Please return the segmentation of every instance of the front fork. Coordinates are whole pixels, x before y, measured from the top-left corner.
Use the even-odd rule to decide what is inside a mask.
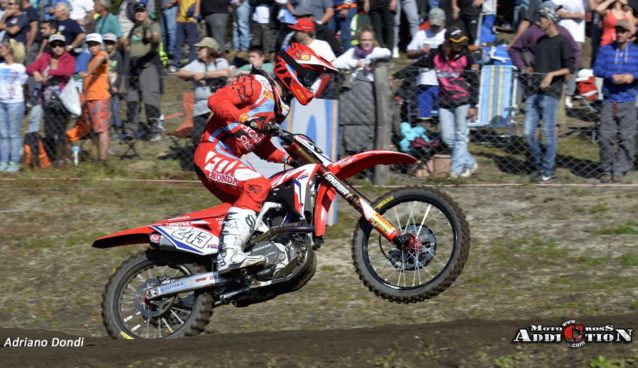
[[[405,249],[414,243],[415,239],[409,234],[401,234],[401,231],[395,227],[373,208],[368,200],[353,188],[346,182],[339,179],[332,173],[326,170],[322,174],[324,179],[353,207],[385,238],[399,249]]]

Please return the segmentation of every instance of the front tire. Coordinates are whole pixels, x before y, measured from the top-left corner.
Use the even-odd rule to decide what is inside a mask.
[[[438,190],[422,187],[408,187],[383,195],[371,205],[403,234],[412,234],[418,241],[409,249],[399,249],[380,235],[365,218],[361,218],[354,233],[352,250],[354,265],[360,278],[369,290],[384,299],[398,303],[414,303],[434,297],[446,289],[454,282],[461,272],[469,254],[470,242],[470,230],[462,210],[451,198]]]
[[[178,278],[206,272],[205,267],[194,260],[192,256],[180,253],[146,250],[131,257],[122,264],[111,277],[104,291],[102,305],[102,315],[104,324],[110,337],[127,339],[142,338],[152,339],[159,338],[175,338],[187,336],[195,336],[203,332],[212,314],[213,298],[211,292],[198,290],[181,293],[168,297],[150,301],[144,300],[142,293],[149,288]]]

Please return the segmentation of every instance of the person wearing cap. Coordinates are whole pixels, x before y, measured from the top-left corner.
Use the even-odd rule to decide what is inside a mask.
[[[57,33],[49,36],[47,43],[47,50],[31,64],[27,66],[27,73],[33,76],[35,80],[43,85],[42,102],[44,121],[45,143],[48,156],[55,164],[59,165],[65,163],[66,143],[66,128],[68,123],[69,115],[67,110],[57,97],[74,73],[75,67],[75,59],[66,49],[65,37],[61,34]]]
[[[86,34],[82,26],[76,21],[70,18],[69,16],[71,9],[70,3],[63,1],[59,1],[55,4],[54,13],[55,18],[58,22],[58,28],[61,33],[65,37],[67,50],[71,52],[76,49],[81,47],[84,41]]]
[[[111,118],[111,96],[108,72],[109,62],[109,57],[106,51],[102,51],[103,43],[103,37],[98,33],[92,33],[86,36],[86,42],[92,57],[85,72],[81,72],[80,75],[84,80],[83,92],[84,94],[84,102],[82,106],[82,119],[89,124],[92,130],[98,136],[98,160],[103,162],[107,159],[109,139],[109,126]]]
[[[453,19],[461,23],[468,36],[469,44],[474,44],[478,36],[478,22],[482,10],[483,0],[451,0],[452,4]]]
[[[307,19],[315,23],[314,28],[315,39],[327,41],[335,55],[340,55],[344,51],[341,43],[330,28],[324,24],[317,23],[311,8],[302,4],[296,7],[293,11],[293,14],[296,20],[303,19]],[[287,48],[294,39],[295,30],[294,30],[286,35],[282,43],[282,49]],[[288,28],[290,28],[289,24]]]
[[[471,176],[478,169],[478,165],[468,149],[469,135],[468,120],[476,114],[476,105],[478,101],[478,67],[468,48],[468,36],[461,28],[454,26],[447,28],[445,35],[445,42],[437,49],[413,64],[413,66],[435,69],[439,86],[438,104],[442,140],[452,151],[452,160],[450,165],[449,178],[454,179]]]
[[[514,65],[521,71],[532,71],[535,60],[538,41],[547,34],[536,23],[526,27],[526,29],[515,42],[511,43],[508,52]],[[555,25],[558,32],[568,43],[573,55],[575,65],[579,65],[581,60],[581,49],[567,29],[557,24]],[[545,8],[558,10],[558,6],[550,0],[542,4]]]
[[[172,64],[169,70],[171,73],[176,72],[181,65],[181,61],[185,40],[189,47],[188,61],[189,63],[195,60],[197,56],[197,50],[191,46],[196,43],[199,36],[198,35],[197,23],[200,15],[200,0],[179,0],[175,37],[175,46],[173,52],[173,57]]]
[[[325,41],[319,40],[315,38],[315,22],[314,22],[307,18],[299,18],[295,24],[289,28],[295,31],[294,36],[295,41],[309,47],[317,54],[330,62],[334,61],[336,57],[330,45]]]
[[[147,137],[154,141],[161,139],[160,133],[161,127],[159,120],[161,113],[160,106],[161,84],[161,69],[159,59],[159,47],[161,39],[161,31],[158,23],[150,20],[145,2],[139,0],[134,7],[135,25],[124,42],[129,56],[126,79],[127,85],[127,116],[126,129],[130,135],[140,138]],[[144,104],[148,126],[138,126],[140,99]]]
[[[208,37],[204,37],[202,40],[194,45],[198,51],[198,58],[179,70],[176,75],[181,79],[193,82],[194,93],[193,122],[192,138],[195,148],[200,140],[210,113],[207,102],[209,96],[219,88],[225,85],[230,74],[229,64],[227,60],[223,58],[220,46],[214,38]]]
[[[98,15],[98,17],[95,23],[95,32],[103,36],[107,34],[114,34],[118,39],[122,37],[122,33],[121,28],[116,15],[109,12],[111,5],[111,0],[95,0],[95,10]]]
[[[632,169],[636,150],[637,118],[635,103],[638,93],[638,45],[630,41],[634,35],[635,28],[627,19],[621,19],[616,24],[615,28],[616,34],[614,42],[600,48],[593,68],[595,76],[603,78],[603,92],[604,98],[600,118],[599,140],[602,171],[601,182],[605,183],[614,182],[621,182],[628,171]]]
[[[603,25],[600,43],[601,47],[611,44],[615,39],[616,34],[615,30],[615,26],[619,20],[626,19],[633,28],[632,35],[635,31],[635,25],[637,21],[632,9],[628,4],[627,0],[604,0],[599,3],[595,10],[599,14],[602,19],[602,25]]]
[[[439,8],[434,8],[429,11],[428,16],[429,27],[428,29],[417,32],[407,47],[407,57],[413,59],[427,58],[429,54],[437,49],[445,40],[445,24],[446,20],[444,11]],[[416,82],[417,90],[418,119],[424,122],[431,120],[432,116],[432,110],[436,107],[436,103],[438,98],[438,82],[435,70],[424,70],[419,72]]]
[[[575,67],[575,62],[572,49],[567,40],[557,29],[558,11],[556,6],[543,6],[539,11],[538,26],[545,35],[538,40],[535,49],[535,58],[533,69],[526,70],[529,74],[530,82],[527,89],[528,95],[526,100],[524,134],[527,143],[530,158],[535,169],[530,178],[533,182],[548,183],[553,181],[557,146],[557,132],[556,134],[558,103],[562,94],[565,78],[574,73]],[[546,142],[545,150],[542,156],[536,131],[542,118],[541,131]]]
[[[24,51],[24,47],[18,48],[18,42],[13,39],[5,39],[0,45],[0,56],[3,60],[0,64],[0,172],[15,173],[19,171],[20,151],[22,147],[21,136],[21,126],[24,115],[25,105],[23,89],[23,85],[27,82],[28,77],[25,67],[22,63],[25,56]]]

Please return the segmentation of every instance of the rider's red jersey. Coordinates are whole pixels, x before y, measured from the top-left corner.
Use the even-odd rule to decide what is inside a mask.
[[[215,144],[215,150],[231,154],[238,157],[250,152],[254,152],[259,156],[269,161],[281,163],[287,154],[274,146],[269,135],[258,132],[239,122],[241,114],[247,114],[248,117],[261,117],[269,121],[280,123],[284,120],[289,108],[283,101],[269,80],[265,76],[254,74],[241,76],[234,82],[216,91],[208,100],[208,106],[214,115],[209,119],[200,142],[209,142]],[[277,113],[277,107],[275,98],[277,98],[281,107],[281,112]]]

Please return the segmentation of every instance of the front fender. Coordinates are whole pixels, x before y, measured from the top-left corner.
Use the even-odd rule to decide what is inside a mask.
[[[411,164],[417,161],[417,159],[410,155],[398,152],[378,150],[374,150],[356,154],[351,156],[346,157],[329,165],[328,167],[331,172],[340,179],[344,180],[358,173],[366,170],[377,165]]]
[[[352,155],[333,163],[328,166],[329,171],[340,179],[344,180],[356,174],[378,165],[407,164],[411,164],[417,161],[416,157],[402,153],[391,151],[373,150]],[[331,205],[335,198],[336,192],[333,188],[324,184],[319,187],[315,204],[314,220],[315,228],[315,236],[319,237],[324,235],[327,215]]]
[[[142,244],[149,243],[149,235],[155,231],[147,225],[142,227],[134,228],[103,236],[95,240],[92,247],[99,248],[107,248],[135,244]]]

